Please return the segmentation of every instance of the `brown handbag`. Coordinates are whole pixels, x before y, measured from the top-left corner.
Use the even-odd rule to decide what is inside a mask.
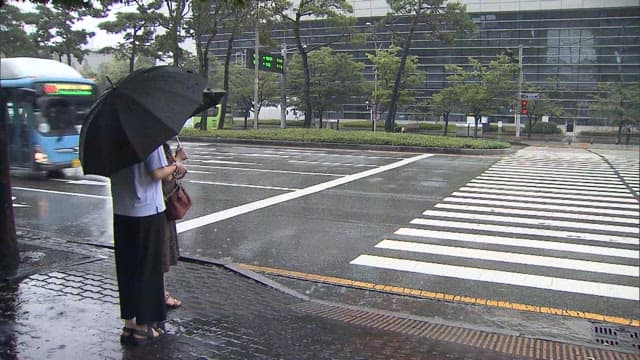
[[[176,186],[167,194],[165,198],[166,208],[166,215],[168,220],[178,220],[183,218],[192,205],[191,199],[181,183],[176,181]]]

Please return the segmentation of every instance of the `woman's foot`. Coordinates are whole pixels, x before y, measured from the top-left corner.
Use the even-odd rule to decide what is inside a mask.
[[[120,338],[122,344],[133,345],[143,345],[155,340],[159,337],[165,334],[165,330],[160,327],[153,325],[138,325],[133,321],[129,320],[125,320],[125,325],[122,330]]]
[[[169,309],[174,309],[178,308],[182,305],[181,301],[174,298],[173,298],[169,292],[165,292],[165,300],[166,304]]]

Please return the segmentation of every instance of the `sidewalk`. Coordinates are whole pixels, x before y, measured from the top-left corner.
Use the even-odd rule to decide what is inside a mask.
[[[45,235],[20,231],[18,236],[22,260],[16,284],[0,286],[0,359],[313,359],[523,359],[530,358],[553,359],[640,359],[640,355],[608,351],[602,348],[578,346],[545,340],[526,338],[513,334],[495,333],[429,322],[411,316],[314,300],[277,285],[269,286],[269,280],[253,273],[242,274],[228,269],[234,266],[183,261],[169,272],[168,289],[183,302],[183,307],[170,311],[166,327],[170,334],[149,345],[139,348],[122,346],[118,341],[122,323],[119,319],[118,297],[112,250],[49,238]]]

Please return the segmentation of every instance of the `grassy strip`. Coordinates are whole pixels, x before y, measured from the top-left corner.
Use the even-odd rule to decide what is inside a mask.
[[[367,132],[337,131],[329,129],[309,129],[290,128],[286,129],[228,130],[212,130],[202,131],[195,129],[183,129],[181,135],[186,136],[213,137],[217,138],[238,139],[272,140],[287,141],[353,144],[411,146],[437,148],[495,149],[502,149],[511,147],[509,143],[497,141],[480,139],[447,137],[405,133]]]

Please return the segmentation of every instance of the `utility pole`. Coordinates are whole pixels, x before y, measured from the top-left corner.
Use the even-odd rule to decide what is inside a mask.
[[[256,0],[256,11],[255,34],[255,55],[254,78],[254,124],[253,128],[256,129],[258,128],[258,113],[259,91],[259,64],[260,60],[259,49],[260,44],[259,41],[259,0]]]
[[[523,46],[520,44],[518,48],[518,65],[519,67],[518,86],[517,103],[516,119],[515,123],[516,127],[516,132],[515,136],[520,138],[520,123],[522,107],[522,87],[524,78],[523,71]]]
[[[283,70],[281,76],[281,111],[280,128],[286,128],[286,111],[287,106],[286,95],[286,82],[287,60],[287,52],[286,43],[282,44],[281,54],[283,57]]]

